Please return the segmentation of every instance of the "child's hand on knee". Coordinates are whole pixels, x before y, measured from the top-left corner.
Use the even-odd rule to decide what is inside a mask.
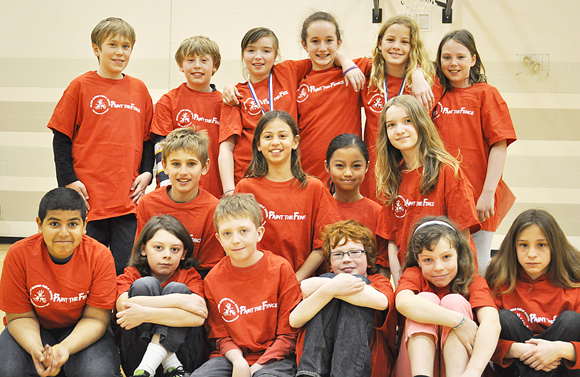
[[[206,303],[204,299],[198,295],[194,294],[188,296],[188,300],[180,300],[180,308],[203,318],[207,318],[208,314]]]
[[[139,304],[123,302],[122,304],[126,309],[117,313],[117,322],[123,329],[129,330],[138,326],[144,322],[146,322],[148,308],[140,305]]]
[[[477,324],[472,320],[468,318],[465,318],[464,323],[458,328],[453,330],[458,338],[465,347],[471,356],[473,350],[473,346],[478,328]]]
[[[346,273],[340,273],[333,278],[327,285],[329,290],[333,297],[340,296],[346,296],[354,294],[362,291],[366,285],[366,284],[362,279]]]

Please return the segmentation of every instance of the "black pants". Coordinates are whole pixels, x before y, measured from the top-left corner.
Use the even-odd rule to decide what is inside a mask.
[[[530,339],[542,339],[552,341],[580,341],[580,313],[572,311],[566,311],[560,314],[554,322],[547,330],[540,334],[536,335],[528,328],[523,323],[516,314],[511,311],[503,308],[499,313],[502,330],[501,329],[500,339],[509,340],[522,343]],[[580,370],[571,370],[567,368],[563,359],[559,367],[549,372],[538,371],[528,366],[518,359],[514,359],[514,363],[507,368],[503,368],[494,363],[494,368],[498,374],[503,377],[512,377],[516,376],[527,377],[536,377],[569,376],[580,377]]]

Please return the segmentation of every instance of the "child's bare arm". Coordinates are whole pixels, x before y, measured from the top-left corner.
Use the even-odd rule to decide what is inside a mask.
[[[412,82],[412,90],[413,96],[417,98],[423,105],[428,111],[433,108],[435,99],[432,90],[427,81],[421,68],[417,68],[412,74],[411,78]]]
[[[224,356],[231,362],[233,366],[232,377],[251,377],[251,373],[249,364],[245,359],[241,350],[239,349],[232,349],[227,351]]]
[[[204,299],[196,294],[172,294],[160,296],[137,296],[129,298],[126,292],[119,296],[116,302],[118,323],[124,328],[129,329],[137,326],[144,322],[160,324],[175,327],[194,327],[202,325],[207,317],[207,308]]]
[[[219,149],[218,161],[220,176],[222,182],[222,186],[224,191],[224,196],[231,196],[235,188],[234,173],[234,161],[233,154],[236,142],[236,136],[231,136],[221,143]]]
[[[366,283],[361,279],[349,274],[338,274],[332,279],[330,279],[312,294],[297,305],[295,309],[291,312],[289,320],[292,327],[301,327],[305,324],[335,297],[344,298],[348,301],[345,297],[358,294],[365,289]]]
[[[329,278],[325,277],[311,277],[313,278],[308,278],[301,281],[300,284],[301,290],[304,298],[308,297],[317,290],[329,281]]]
[[[324,258],[321,247],[313,250],[303,264],[296,273],[296,277],[299,282],[311,276],[321,264],[324,260]]]
[[[473,345],[473,351],[465,372],[464,375],[474,375],[481,376],[495,350],[501,329],[498,311],[493,307],[482,307],[477,310],[476,314],[480,324],[477,331]]]
[[[343,68],[343,73],[345,77],[345,86],[348,86],[349,82],[352,84],[353,90],[357,92],[363,89],[365,81],[365,77],[363,73],[353,61],[340,54],[336,54],[335,59],[336,65]]]
[[[222,96],[224,104],[232,106],[238,105],[239,103],[238,97],[239,99],[243,98],[243,96],[239,93],[238,89],[235,85],[231,84],[227,83],[229,84],[226,84],[222,92]]]
[[[389,241],[388,246],[388,254],[390,269],[392,275],[395,288],[397,287],[399,278],[400,278],[402,273],[401,270],[401,266],[398,257],[398,248],[393,241]]]
[[[494,197],[496,189],[502,176],[507,154],[507,140],[502,140],[493,144],[489,152],[489,157],[484,185],[481,193],[476,205],[479,221],[482,222],[494,215]]]
[[[356,306],[366,307],[378,310],[384,310],[388,308],[388,300],[385,295],[369,285],[365,285],[361,291],[359,292],[344,296],[340,295],[335,297]]]

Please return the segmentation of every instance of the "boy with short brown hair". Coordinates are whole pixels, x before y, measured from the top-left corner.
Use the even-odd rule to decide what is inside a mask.
[[[140,199],[151,179],[154,158],[153,145],[148,135],[153,111],[152,100],[144,83],[123,73],[129,61],[135,41],[135,33],[132,27],[122,19],[111,17],[100,22],[91,33],[93,51],[100,65],[96,71],[90,71],[73,80],[58,103],[48,124],[54,134],[53,147],[58,184],[76,190],[84,197],[88,211],[87,234],[110,248],[115,260],[117,274],[121,274],[128,261],[135,236],[136,224],[136,202]]]
[[[214,220],[218,238],[224,249],[227,256],[211,270],[204,281],[204,290],[208,304],[208,322],[210,329],[209,339],[215,341],[216,346],[208,361],[193,373],[192,377],[210,377],[214,376],[227,377],[234,375],[270,375],[294,377],[296,370],[294,354],[296,334],[290,325],[288,320],[290,312],[301,300],[300,288],[294,272],[288,261],[268,251],[257,250],[257,244],[263,234],[261,208],[252,194],[239,194],[231,197],[222,198],[216,209]]]
[[[207,174],[202,177],[200,185],[217,198],[221,197],[222,190],[217,161],[219,149],[219,124],[222,101],[222,95],[210,82],[213,75],[218,69],[221,63],[221,57],[218,44],[204,36],[195,36],[184,40],[175,53],[175,59],[181,72],[185,74],[186,82],[162,96],[156,104],[151,131],[154,135],[156,160],[159,174],[158,173],[159,186],[169,185],[169,181],[161,163],[161,142],[173,130],[183,127],[188,127],[200,130],[206,130],[210,139],[209,153],[210,157]]]
[[[199,260],[200,264],[197,269],[203,279],[209,270],[223,258],[224,254],[216,238],[213,223],[214,212],[219,200],[199,186],[200,180],[207,172],[210,164],[208,156],[209,139],[205,131],[198,131],[188,127],[173,130],[163,142],[162,163],[170,182],[169,186],[160,187],[144,196],[139,202],[137,210],[137,234],[139,234],[149,219],[160,214],[168,214],[174,216],[186,227],[192,238],[194,245],[193,257]]]

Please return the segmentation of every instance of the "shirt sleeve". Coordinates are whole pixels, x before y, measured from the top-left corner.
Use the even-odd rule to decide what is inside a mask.
[[[256,362],[256,363],[261,365],[288,358],[295,352],[296,344],[296,340],[297,334],[287,334],[283,335],[278,335],[272,345],[266,349]]]
[[[107,248],[96,242],[94,248],[102,248],[101,255],[95,258],[97,261],[93,273],[93,278],[90,290],[87,299],[86,304],[99,309],[112,309],[114,308],[117,296],[116,274],[113,256]]]
[[[72,154],[72,142],[71,138],[55,129],[53,132],[53,150],[58,186],[63,187],[78,180],[74,170]]]
[[[501,140],[506,140],[508,145],[516,140],[516,134],[507,104],[501,96],[498,90],[494,87],[488,85],[488,90],[484,91],[485,98],[482,99],[481,122],[485,137],[490,146]]]
[[[219,140],[220,144],[232,136],[237,136],[239,137],[242,133],[243,127],[243,123],[241,110],[241,106],[232,106],[224,104],[222,106],[220,117]]]
[[[445,177],[445,199],[447,216],[456,223],[459,229],[462,230],[469,228],[471,233],[477,232],[481,226],[477,214],[474,198],[474,191],[472,186],[468,179],[460,168],[458,172],[458,178],[456,178],[453,169],[444,163],[439,171],[444,171]],[[441,172],[440,177],[441,180]]]
[[[164,94],[158,101],[155,105],[155,107],[151,125],[151,132],[154,134],[165,137],[174,129],[172,115],[171,104],[171,100],[168,94]]]
[[[33,310],[26,283],[26,273],[24,264],[17,252],[11,247],[6,255],[3,263],[2,274],[0,281],[0,309],[6,313],[15,313],[19,314],[28,312]]]

